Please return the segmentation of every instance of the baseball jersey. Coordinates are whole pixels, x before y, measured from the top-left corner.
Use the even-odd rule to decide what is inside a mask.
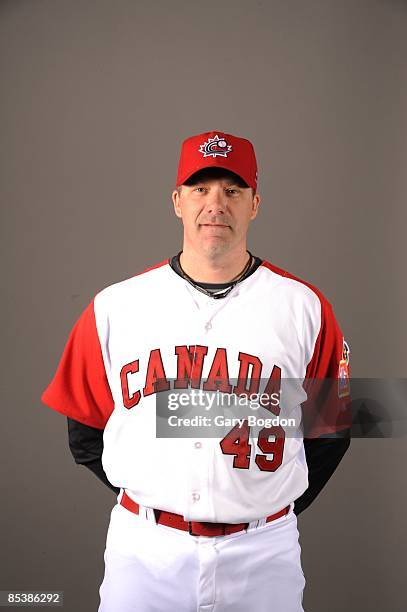
[[[251,387],[253,381],[333,377],[340,382],[344,359],[344,340],[330,304],[318,289],[264,260],[252,274],[236,285],[227,297],[217,301],[201,293],[173,270],[168,259],[140,274],[109,286],[98,292],[82,313],[72,330],[53,380],[41,396],[45,404],[79,422],[104,430],[102,463],[109,481],[115,486],[124,488],[131,497],[143,505],[179,513],[187,520],[231,523],[251,520],[273,513],[295,500],[307,489],[308,481],[303,441],[300,436],[285,437],[283,429],[263,429],[257,437],[233,435],[223,439],[161,438],[156,437],[156,396],[173,388],[194,387],[214,390],[219,382],[223,393],[241,392]],[[347,426],[339,419],[313,419],[312,432],[316,436]],[[341,392],[334,407],[341,417],[341,404],[346,402],[346,393]]]

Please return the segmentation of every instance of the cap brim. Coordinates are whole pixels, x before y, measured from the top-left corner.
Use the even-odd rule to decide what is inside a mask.
[[[212,164],[202,166],[202,164],[198,169],[194,169],[194,170],[181,178],[183,179],[178,182],[177,187],[183,184],[195,174],[203,170],[211,168],[221,168],[230,172],[240,177],[244,181],[249,189],[250,186],[246,179],[242,175],[237,173],[236,171],[231,169],[227,165],[220,163],[216,164],[210,163]]]

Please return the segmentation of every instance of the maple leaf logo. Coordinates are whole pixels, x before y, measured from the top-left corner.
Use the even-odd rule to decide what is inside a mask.
[[[199,147],[199,152],[203,153],[203,157],[213,156],[214,157],[218,156],[225,157],[232,151],[232,146],[228,144],[225,138],[215,135],[214,138],[210,138]]]

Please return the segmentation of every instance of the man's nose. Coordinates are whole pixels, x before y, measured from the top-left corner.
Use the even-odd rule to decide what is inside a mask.
[[[224,193],[220,190],[213,190],[215,191],[210,191],[207,197],[206,204],[206,208],[207,212],[214,214],[220,213],[224,213],[226,206],[226,198]]]

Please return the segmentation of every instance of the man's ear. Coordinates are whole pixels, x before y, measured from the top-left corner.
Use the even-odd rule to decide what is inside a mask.
[[[257,192],[253,197],[251,213],[250,218],[252,220],[257,216],[258,210],[259,204],[260,206],[261,198],[260,196]]]
[[[182,216],[181,212],[180,199],[180,195],[176,189],[172,192],[172,198],[174,209],[174,211],[177,217],[181,218]]]

